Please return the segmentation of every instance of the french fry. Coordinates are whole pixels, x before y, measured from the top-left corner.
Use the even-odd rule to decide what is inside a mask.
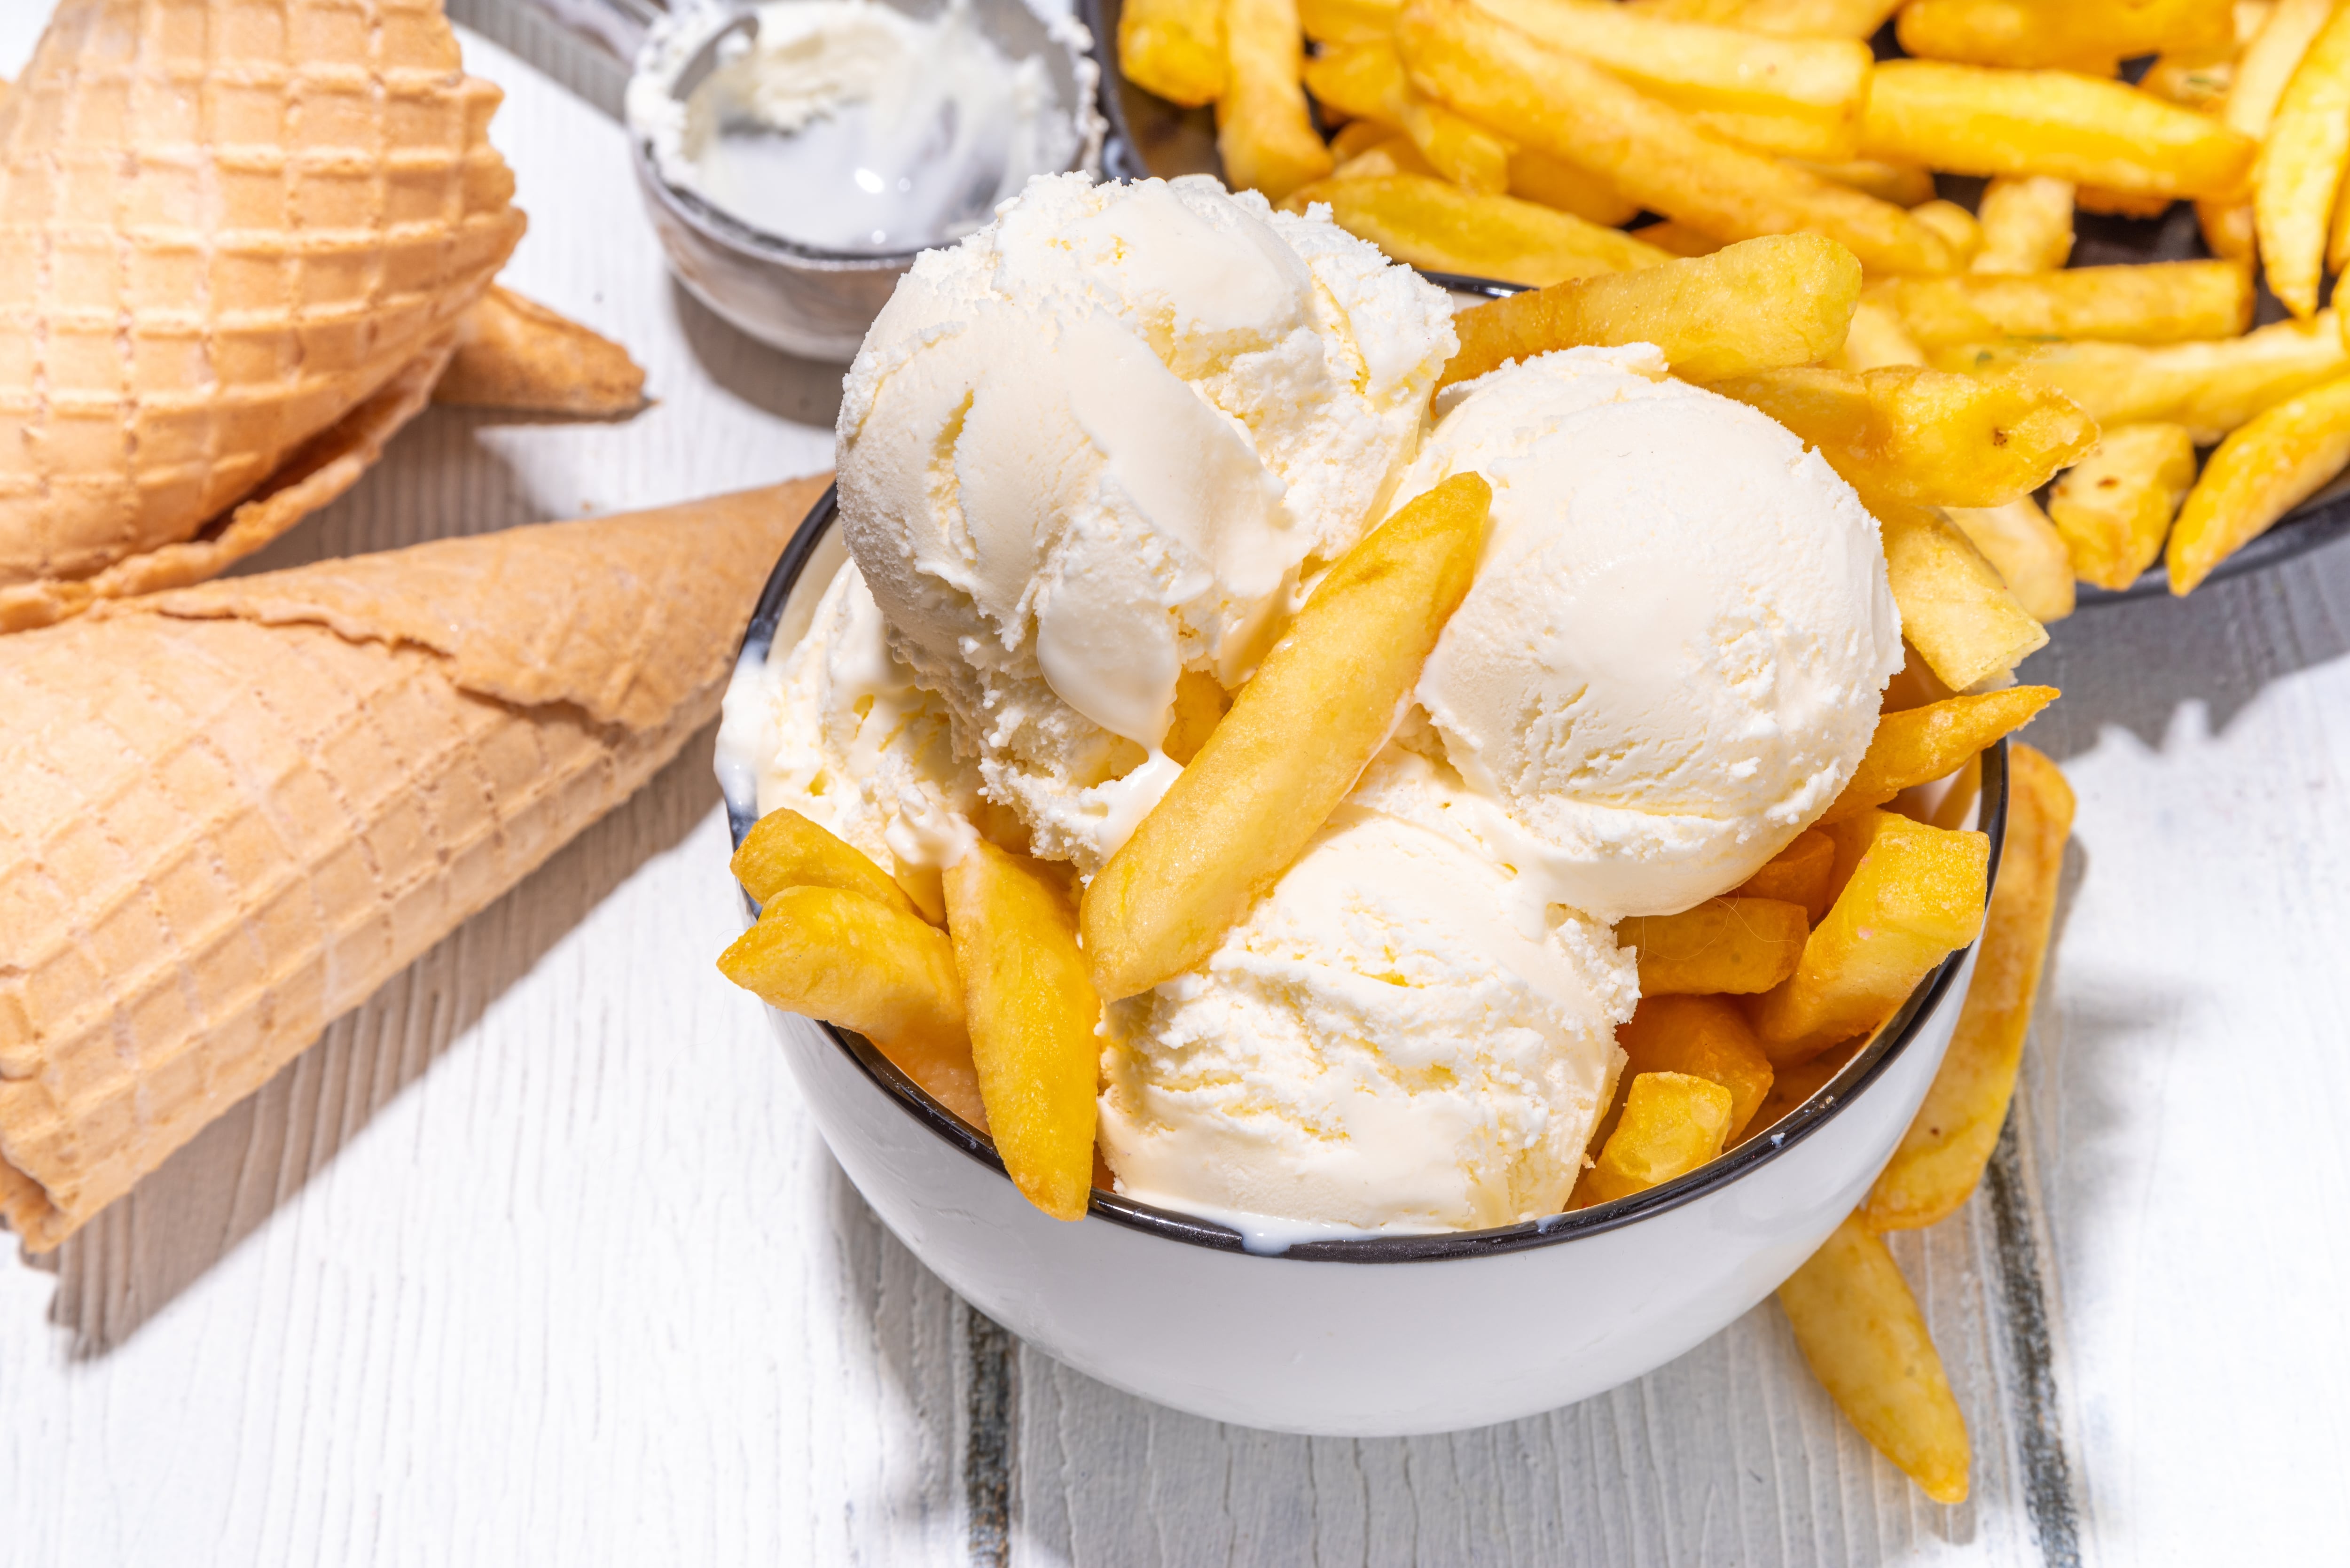
[[[764,901],[760,919],[722,954],[717,965],[726,977],[779,1009],[821,1019],[864,1035],[931,1096],[976,1127],[987,1127],[965,1023],[963,996],[949,937],[910,912],[838,888],[805,886],[782,889]]]
[[[2338,7],[2312,42],[2285,87],[2264,140],[2255,172],[2253,195],[2258,245],[2272,292],[2296,317],[2308,319],[2317,309],[2330,222],[2350,159],[2350,17]]]
[[[1329,149],[1334,160],[1334,176],[1340,174],[1350,161],[1378,147],[1393,142],[1403,142],[1414,167],[1408,171],[1432,173],[1433,170],[1418,166],[1423,162],[1415,151],[1409,151],[1408,140],[1396,128],[1364,119],[1354,119],[1342,126],[1330,140]],[[1382,169],[1381,172],[1397,171],[1392,169]]]
[[[1904,663],[1888,680],[1880,699],[1880,713],[1903,711],[1947,699],[1958,693],[1939,679],[1904,632]]]
[[[1303,81],[1317,100],[1347,115],[1400,128],[1436,173],[1476,195],[1500,194],[1508,188],[1512,147],[1508,141],[1438,104],[1430,103],[1411,88],[1391,39],[1384,37],[1327,47],[1304,67]]]
[[[2350,269],[2350,202],[2337,197],[2327,240],[2324,266],[2327,272],[2337,275]]]
[[[1121,11],[1118,28],[1118,66],[1128,78],[1152,94],[1186,108],[1213,102],[1222,92],[1227,76],[1222,0],[1128,0]]]
[[[1101,1009],[1078,948],[1074,913],[1052,874],[982,839],[943,876],[952,952],[963,992],[972,1062],[996,1150],[1015,1187],[1039,1209],[1059,1220],[1079,1220],[1086,1213],[1093,1174]]]
[[[1921,167],[1866,159],[1853,159],[1831,162],[1794,159],[1797,166],[1833,182],[1844,184],[1893,204],[1910,209],[1934,199],[1935,188],[1930,171]]]
[[[2199,223],[2208,247],[2217,258],[2250,264],[2257,254],[2257,238],[2252,207],[2249,202],[2223,202],[2206,199],[2196,202]]]
[[[1839,161],[1856,155],[1861,113],[1868,92],[1872,61],[1866,46],[1849,40],[1773,38],[1737,29],[1641,16],[1608,0],[1476,0],[1484,11],[1550,47],[1597,65],[1652,99],[1690,113],[1725,117],[1711,123],[1721,133],[1769,151]]]
[[[1254,189],[1277,203],[1298,187],[1328,175],[1334,162],[1329,151],[1314,130],[1300,81],[1303,60],[1295,0],[1226,0],[1222,9],[1226,69],[1223,89],[1216,100],[1217,146],[1228,181],[1233,189]]]
[[[2008,1112],[2051,932],[2062,863],[2074,810],[2074,794],[2055,764],[2036,750],[2020,744],[2010,747],[2007,828],[1997,886],[1992,893],[1973,977],[1950,1045],[1919,1110],[1863,1207],[1860,1219],[1876,1231],[1931,1226],[1957,1210],[1977,1185]]]
[[[1485,527],[1492,490],[1475,474],[1459,474],[1416,498],[1348,551],[1326,576],[1191,763],[1088,886],[1079,910],[1087,964],[1098,993],[1107,1001],[1133,995],[1200,963],[1253,900],[1275,881],[1329,815],[1387,738],[1400,697],[1411,687],[1445,622],[1470,588]]]
[[[2216,112],[2224,102],[2235,76],[2233,51],[2217,57],[2193,50],[2163,52],[2137,84],[2142,90],[2185,108],[2201,112]]]
[[[1814,1254],[1779,1288],[1777,1296],[1812,1372],[1855,1428],[1935,1501],[1963,1502],[1969,1492],[1970,1459],[1967,1430],[1936,1349],[1904,1277],[1881,1240],[1855,1217],[1846,1219]]]
[[[1981,275],[1902,279],[1887,286],[1886,296],[1914,338],[1929,351],[1945,345],[1994,342],[2002,338],[2090,339],[2150,344],[2234,337],[2250,327],[2255,295],[2249,269],[2239,263],[2213,260],[2083,267],[2024,276]]]
[[[768,813],[755,823],[732,857],[729,868],[754,900],[763,903],[785,888],[800,886],[824,887],[861,894],[901,913],[921,913],[899,883],[866,855],[797,812],[785,808]]]
[[[1541,286],[1574,279],[1654,265],[1671,258],[1667,254],[1618,231],[1606,229],[1552,208],[1503,196],[1474,196],[1442,180],[1407,174],[1323,181],[1297,190],[1284,206],[1299,213],[1314,202],[1327,203],[1338,226],[1378,246],[1391,257],[1413,265]]]
[[[2255,154],[2255,142],[2210,117],[2188,110],[2122,84],[2057,71],[2014,71],[1924,60],[1893,60],[1877,67],[1863,130],[1863,156],[1983,176],[2047,175],[2120,191],[2178,196],[2234,196],[2241,191]]]
[[[1908,334],[1898,314],[1881,300],[1866,292],[1856,305],[1843,346],[1821,361],[1829,369],[1856,372],[1890,366],[1926,364],[1925,353]]]
[[[1954,202],[1935,199],[1909,209],[1912,216],[1941,235],[1950,247],[1955,265],[1961,269],[1969,267],[1984,244],[1983,232],[1974,214]]]
[[[1374,179],[1398,174],[1412,174],[1432,179],[1440,178],[1406,136],[1379,128],[1384,139],[1340,161],[1333,171],[1332,182]],[[1367,126],[1372,122],[1357,120],[1348,126]]]
[[[1621,1076],[1627,1085],[1651,1072],[1670,1072],[1705,1079],[1729,1091],[1731,1102],[1724,1143],[1736,1142],[1768,1095],[1774,1074],[1738,1005],[1717,996],[1643,996],[1633,1017],[1617,1030],[1617,1042],[1627,1056]],[[1602,1149],[1620,1118],[1622,1096],[1590,1142]]]
[[[2047,641],[2047,632],[2023,607],[1991,565],[1956,526],[1927,509],[1873,500],[1869,508],[1879,520],[1891,590],[1901,613],[1904,635],[1944,686],[1961,691],[2008,671]]]
[[[2208,577],[2220,563],[2339,474],[2350,459],[2350,376],[2298,394],[2260,414],[2230,435],[2210,456],[2176,518],[2165,554],[2172,594],[2183,596]]]
[[[2034,4],[2030,0],[1912,0],[1900,12],[1896,33],[1904,50],[1915,57],[2006,67],[2054,67],[2111,78],[2123,59],[2173,49],[2216,53],[2233,47],[2230,0],[2065,0],[2059,5]]]
[[[1798,37],[1835,37],[1866,40],[1877,32],[1900,4],[1900,0],[1629,0],[1626,9],[1648,15],[1727,26],[1773,36]]]
[[[1821,451],[1833,467],[1865,495],[1922,504],[1994,506],[2028,493],[2087,450],[2095,439],[2095,425],[2063,394],[2021,381],[1970,378],[1918,367],[1887,367],[1857,373],[1821,369],[1785,369],[1719,379],[1712,389],[1761,410]]]
[[[1571,163],[1522,148],[1512,151],[1508,169],[1509,194],[1560,210],[1604,227],[1618,227],[1638,214],[1638,205],[1618,194],[1604,179]]]
[[[1803,906],[1808,924],[1817,924],[1829,908],[1835,856],[1834,841],[1814,827],[1801,834],[1730,896],[1736,898],[1779,899]]]
[[[1953,951],[1974,940],[1983,919],[1989,845],[1983,833],[1944,831],[1880,809],[1834,825],[1841,861],[1853,846],[1858,857],[1825,920],[1812,931],[1795,975],[1747,1004],[1749,1016],[1773,1067],[1797,1065],[1835,1043],[1874,1031],[1894,1013],[1925,976]]]
[[[1575,345],[1655,344],[1682,378],[1700,381],[1813,361],[1840,345],[1862,286],[1859,264],[1846,248],[1815,235],[1788,235],[1742,242],[1704,258],[1669,261],[1638,272],[1574,281],[1474,306],[1453,317],[1461,346],[1439,380],[1439,388],[1482,375],[1512,360]]]
[[[2031,275],[2064,269],[2074,244],[2074,187],[2070,182],[2044,176],[1994,179],[1986,185],[1978,208],[1984,243],[1970,265],[1973,273],[2000,275]]]
[[[1674,915],[1627,918],[1617,927],[1617,940],[1637,950],[1641,995],[1758,994],[1771,989],[1794,974],[1810,927],[1802,905],[1768,898],[1716,898]]]
[[[2076,607],[2075,576],[2066,542],[2040,505],[2027,495],[1993,508],[1945,507],[1945,515],[1994,567],[2025,611],[2044,626],[2069,616]]]
[[[1817,821],[1820,826],[1841,822],[1892,800],[1904,790],[1948,775],[2003,736],[2024,725],[2060,693],[2054,687],[2014,686],[1988,693],[1955,696],[1926,706],[1882,714],[1872,740],[1849,783]]]
[[[1401,0],[1298,0],[1301,27],[1305,36],[1318,43],[1339,44],[1390,38]]]
[[[2163,423],[2183,425],[2198,446],[2211,445],[2268,407],[2350,371],[2350,354],[2330,309],[2310,321],[2280,321],[2238,337],[2151,347],[2095,342],[2005,346],[1970,345],[1937,351],[1932,359],[1944,369],[2019,376],[2065,393],[2105,429],[2131,424]]]
[[[1398,24],[1398,41],[1416,86],[1482,124],[1505,126],[1516,142],[1593,171],[1642,206],[1731,241],[1808,229],[1842,242],[1875,272],[1892,274],[1948,271],[1951,264],[1947,244],[1905,211],[1721,139],[1579,57],[1547,47],[1482,10],[1472,0],[1413,0]]]
[[[1650,1072],[1633,1076],[1616,1126],[1597,1157],[1596,1163],[1576,1184],[1576,1205],[1610,1201],[1648,1189],[1692,1171],[1721,1153],[1733,1116],[1734,1096],[1731,1089],[1703,1077],[1678,1072]]]
[[[2098,446],[2058,479],[2051,493],[2050,514],[2066,546],[2074,573],[2081,579],[2108,589],[2126,589],[2159,557],[2173,519],[2196,476],[2195,446],[2186,427],[2168,423],[2110,426],[2103,431]]]
[[[2277,0],[2262,25],[2241,51],[2220,118],[2228,127],[2256,141],[2267,137],[2278,105],[2297,68],[2336,8],[2334,0]]]
[[[1712,254],[1723,248],[1722,242],[1676,220],[1664,220],[1640,227],[1636,233],[1643,241],[1679,258],[1693,259]]]

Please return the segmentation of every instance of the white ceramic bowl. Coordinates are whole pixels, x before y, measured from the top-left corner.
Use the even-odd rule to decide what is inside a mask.
[[[1634,1197],[1541,1221],[1486,1231],[1302,1243],[1274,1256],[1248,1251],[1228,1228],[1096,1191],[1087,1219],[1074,1224],[1048,1219],[1018,1196],[988,1142],[933,1102],[859,1036],[772,1011],[796,1079],[833,1154],[878,1215],[914,1254],[974,1306],[1055,1358],[1126,1391],[1205,1417],[1276,1430],[1367,1437],[1446,1431],[1513,1419],[1576,1401],[1638,1376],[1707,1339],[1769,1294],[1859,1202],[1910,1121],[1948,1045],[1974,962],[1970,947],[1931,974],[1896,1017],[1813,1098],[1769,1132],[1687,1177]],[[743,658],[762,660],[771,642],[796,640],[842,556],[827,493],[780,560],[746,638]],[[1986,756],[1981,812],[1996,848],[2004,826],[2006,756],[2003,745]],[[738,840],[754,814],[751,802],[729,799]]]

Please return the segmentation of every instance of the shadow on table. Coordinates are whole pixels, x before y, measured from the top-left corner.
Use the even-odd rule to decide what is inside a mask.
[[[708,762],[715,724],[689,738],[681,754],[632,797],[556,854],[517,888],[460,927],[247,1098],[222,1116],[48,1258],[33,1261],[59,1277],[50,1320],[71,1332],[76,1358],[100,1357],[124,1343],[324,1169],[371,1118],[419,1079],[484,1012],[645,860],[679,844],[719,801]]]
[[[837,423],[847,366],[799,358],[765,344],[739,330],[699,300],[672,277],[670,281],[673,309],[686,341],[702,370],[727,393],[767,413],[796,424],[828,430]]]

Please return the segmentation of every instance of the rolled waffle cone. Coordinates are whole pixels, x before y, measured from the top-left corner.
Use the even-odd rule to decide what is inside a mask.
[[[645,407],[645,373],[621,346],[503,286],[493,286],[463,320],[455,353],[432,390],[434,402],[517,412],[609,418],[633,414]]]
[[[99,606],[89,616],[0,641],[0,1214],[35,1251],[49,1250],[313,1041],[322,1030],[634,790],[716,711],[737,638],[767,568],[825,481],[816,479],[674,508],[434,544]]]
[[[0,625],[41,624],[100,598],[213,570],[282,532],[382,442],[381,420],[323,454],[315,445],[403,375],[429,393],[461,324],[523,232],[510,172],[485,138],[498,90],[465,76],[439,0],[61,0],[30,66],[0,99]],[[208,546],[158,575],[109,569],[209,534]],[[278,504],[239,518],[224,514],[267,485]],[[296,482],[272,480],[292,461],[306,471]]]

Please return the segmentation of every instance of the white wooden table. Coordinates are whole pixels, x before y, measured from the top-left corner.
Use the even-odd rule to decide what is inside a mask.
[[[446,941],[50,1261],[0,1260],[0,1563],[2184,1563],[2342,1561],[2350,1551],[2350,546],[2261,579],[2210,587],[2189,603],[2084,612],[2030,668],[2068,692],[2031,737],[2063,760],[2082,797],[2054,963],[2013,1127],[1984,1193],[1943,1228],[1899,1243],[1975,1431],[1975,1498],[1954,1510],[1928,1504],[1842,1422],[1806,1376],[1773,1306],[1635,1386],[1516,1426],[1410,1441],[1305,1440],[1226,1428],[1144,1405],[1022,1350],[959,1303],[876,1223],[803,1117],[757,1006],[712,969],[734,923],[706,737],[633,801]],[[772,481],[827,464],[838,369],[788,361],[738,337],[673,288],[629,187],[608,67],[504,0],[460,0],[470,64],[509,93],[494,128],[533,219],[509,278],[632,346],[661,402],[629,425],[522,424],[432,411],[356,493],[262,558],[262,566]],[[29,54],[45,0],[0,4],[0,74]]]

